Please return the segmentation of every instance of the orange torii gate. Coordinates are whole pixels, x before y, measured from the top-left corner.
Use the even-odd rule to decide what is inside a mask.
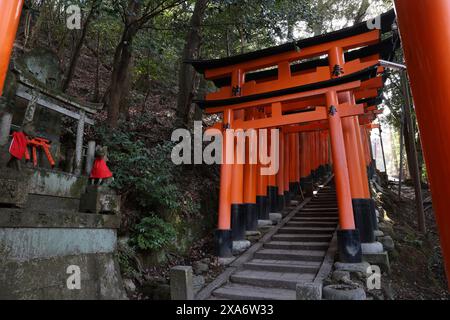
[[[206,61],[189,61],[207,79],[214,82],[218,90],[207,95],[206,100],[196,101],[208,114],[223,114],[223,121],[219,125],[225,133],[228,129],[247,130],[281,129],[279,148],[280,170],[275,174],[265,176],[256,171],[256,179],[250,165],[223,163],[221,167],[219,218],[216,236],[218,256],[231,256],[232,241],[244,239],[245,230],[256,226],[252,219],[267,217],[267,213],[281,208],[291,193],[297,193],[302,189],[311,197],[313,180],[333,166],[338,199],[340,229],[338,235],[341,262],[361,262],[361,242],[374,242],[373,223],[375,212],[373,202],[370,198],[366,168],[368,155],[360,129],[359,118],[373,105],[368,102],[377,98],[383,83],[381,76],[384,70],[378,63],[379,59],[386,59],[396,47],[396,42],[391,38],[380,42],[381,34],[390,31],[396,15],[391,11],[381,16],[379,29],[370,29],[368,23],[362,23],[350,28],[317,37],[242,55],[223,59]],[[234,138],[224,138],[222,158],[227,157],[235,147]],[[307,130],[300,129],[316,125],[317,129]],[[319,134],[321,127],[325,133]]]
[[[432,194],[433,202],[446,269],[447,280],[450,276],[450,198],[448,194],[450,175],[450,154],[447,147],[450,137],[450,114],[448,110],[450,99],[450,64],[448,60],[450,52],[450,31],[448,27],[448,21],[450,14],[450,2],[446,0],[423,1],[419,0],[395,0],[395,5],[398,15],[399,28],[411,83],[411,87],[415,103],[415,107],[429,180]]]
[[[21,15],[24,0],[9,0],[7,1],[1,1],[0,4],[0,97],[3,93],[3,89],[6,76],[9,67],[10,59],[11,54],[16,35]]]

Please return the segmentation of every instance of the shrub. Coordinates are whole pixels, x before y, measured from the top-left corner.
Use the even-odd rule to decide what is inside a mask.
[[[115,188],[127,199],[132,198],[139,207],[145,211],[167,211],[174,212],[180,209],[183,202],[183,197],[176,183],[176,177],[181,169],[173,164],[170,158],[172,143],[163,143],[149,150],[142,141],[135,139],[134,133],[118,130],[112,132],[104,128],[100,128],[97,133],[101,136],[99,140],[108,147],[108,163],[114,174],[114,181],[112,185]]]
[[[135,227],[135,231],[134,235],[131,240],[131,244],[136,246],[142,250],[155,250],[160,249],[167,245],[176,239],[176,232],[172,225],[171,225],[155,215],[151,215],[142,219]]]

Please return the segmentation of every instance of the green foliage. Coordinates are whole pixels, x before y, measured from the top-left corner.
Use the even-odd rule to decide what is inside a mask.
[[[123,130],[115,130],[112,132],[108,129],[102,127],[97,131],[104,146],[108,146],[108,154],[109,164],[114,173],[114,181],[112,186],[128,197],[135,200],[137,206],[143,209],[150,210],[166,210],[173,212],[180,210],[183,197],[176,183],[176,177],[180,169],[171,162],[170,155],[172,147],[172,143],[164,143],[149,150],[140,140],[136,139],[135,133]]]
[[[131,238],[131,243],[137,247],[142,250],[157,250],[162,248],[169,244],[176,239],[176,232],[172,225],[166,222],[160,218],[152,214],[151,216],[143,218],[140,223],[135,226],[135,233],[132,239]]]

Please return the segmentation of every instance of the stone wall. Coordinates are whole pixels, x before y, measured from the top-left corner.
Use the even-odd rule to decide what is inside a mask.
[[[27,186],[20,189],[28,197],[24,205],[16,206],[10,201],[0,208],[0,299],[126,299],[119,268],[115,254],[117,245],[117,230],[120,224],[120,214],[95,214],[78,212],[79,201],[85,190],[86,178],[45,170],[31,171],[15,176],[3,168],[0,172],[0,181],[11,184],[16,180],[18,185]],[[71,289],[68,280],[72,275],[71,265],[79,270],[80,288]]]

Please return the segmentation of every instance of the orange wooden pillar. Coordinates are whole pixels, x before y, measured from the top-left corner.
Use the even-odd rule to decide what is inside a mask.
[[[313,182],[311,176],[311,163],[310,159],[311,155],[311,151],[310,132],[303,132],[300,134],[301,138],[301,172],[300,183],[303,193],[305,197],[313,197]]]
[[[359,231],[361,243],[373,243],[375,240],[373,220],[376,219],[375,207],[368,191],[368,183],[367,174],[364,174],[366,170],[365,163],[361,163],[361,155],[364,151],[360,148],[362,143],[358,143],[359,136],[357,134],[359,127],[358,117],[346,117],[342,119],[342,123],[348,168],[350,185],[352,197],[353,210],[356,227]],[[346,92],[339,95],[339,100],[343,103],[347,102],[354,104],[355,100],[351,92]]]
[[[295,163],[296,161],[295,168],[295,175],[294,180],[297,186],[298,190],[300,190],[300,183],[301,173],[300,144],[300,138],[299,133],[295,133],[294,135],[295,139],[295,143],[294,145],[295,151],[294,149],[295,155]]]
[[[257,197],[256,195],[257,206],[258,220],[269,220],[269,215],[268,196],[267,190],[268,180],[268,175],[261,175],[261,171],[264,166],[260,163],[260,159],[258,156],[258,162],[256,176],[257,174],[257,189],[256,187]],[[259,135],[258,137],[258,154],[263,144]],[[258,130],[258,135],[260,131]]]
[[[289,172],[290,162],[289,164],[290,158],[290,152],[289,135],[286,133],[282,133],[284,136],[284,158],[283,156],[284,164],[284,188],[285,202],[287,206],[290,202],[291,197],[289,183],[290,181],[289,176]]]
[[[296,147],[296,142],[295,133],[289,133],[288,135],[289,151],[289,187],[291,192],[294,196],[298,195],[299,191],[299,186],[298,186],[296,169],[298,166],[298,156],[296,152],[297,148]]]
[[[229,155],[234,154],[234,135],[227,133],[227,130],[224,130],[224,135],[222,143],[222,159],[220,175],[220,188],[219,201],[218,224],[218,228],[215,233],[216,249],[217,255],[220,257],[227,257],[232,256],[232,243],[231,220],[231,191],[232,183],[233,165]],[[233,114],[232,110],[225,108],[223,116],[223,122],[225,127],[232,125],[233,119]]]
[[[341,119],[338,111],[336,107],[339,103],[337,92],[331,91],[326,94],[327,101],[329,125],[331,140],[332,153],[339,212],[339,220],[338,241],[339,257],[342,262],[362,262],[361,246],[359,233],[355,226],[353,213],[352,198],[349,178],[348,167],[345,144]],[[328,54],[331,74],[342,65],[343,53],[342,48],[332,48]]]
[[[320,144],[321,142],[319,130],[314,132],[315,136],[315,143],[316,147],[315,156],[315,169],[316,179],[320,179],[320,149],[321,151]]]
[[[450,13],[450,2],[446,0],[423,1],[419,0],[396,0],[395,3],[402,42],[411,83],[411,87],[415,103],[415,107],[432,195],[434,209],[436,217],[446,269],[447,279],[450,279],[450,198],[448,194],[448,184],[450,180],[450,153],[447,145],[450,140],[450,115],[448,108],[450,101],[450,62],[448,58],[450,54],[450,31],[448,24]]]
[[[244,162],[240,160],[245,157],[245,149],[242,148],[242,144],[236,143],[239,141],[235,140],[235,152],[234,163],[232,169],[233,173],[232,174],[231,199],[231,213],[232,235],[233,241],[245,240],[245,235],[246,221],[244,201]],[[244,110],[234,111],[235,115],[235,119],[244,119]],[[243,136],[245,134],[241,131]]]
[[[323,147],[324,142],[322,132],[320,131],[317,132],[318,146],[318,177],[321,178],[323,177],[323,159],[324,161],[323,153],[324,145]]]
[[[333,173],[332,172],[332,164],[331,147],[331,139],[329,130],[327,130],[327,142],[326,153],[327,169],[329,174]]]
[[[267,191],[269,199],[268,200],[268,204],[270,212],[270,213],[274,213],[278,211],[278,196],[277,175],[275,174],[271,174],[273,175],[268,175],[268,182]],[[271,136],[271,130],[273,129],[268,129],[268,154],[270,154],[271,158],[274,159],[274,155],[272,153],[272,144],[274,143],[278,143],[280,142],[272,141]]]
[[[0,3],[0,97],[3,93],[4,84],[8,70],[12,51],[19,23],[24,0],[2,0]]]
[[[277,185],[277,197],[278,195],[277,202],[278,210],[276,211],[280,212],[284,209],[285,205],[285,198],[284,194],[285,190],[284,177],[285,176],[284,167],[285,163],[284,162],[284,147],[285,149],[284,135],[280,129],[279,138],[279,169],[277,175],[276,173]]]
[[[248,137],[246,139],[246,156],[244,168],[244,191],[243,189],[244,197],[244,213],[246,221],[245,230],[250,231],[256,231],[258,225],[257,196],[257,179],[258,139],[256,130],[251,130]],[[252,112],[248,112],[247,119],[252,120],[254,117]]]
[[[316,149],[315,140],[315,133],[313,132],[309,132],[309,142],[310,148],[309,159],[311,171],[310,172],[312,181],[314,182],[316,180],[315,171],[315,153]]]
[[[321,148],[321,170],[322,176],[326,177],[328,174],[327,166],[328,166],[327,156],[328,144],[328,133],[326,130],[322,130],[321,132],[320,130],[321,141],[322,139]]]
[[[363,185],[364,190],[364,194],[366,198],[370,198],[371,196],[370,190],[369,187],[369,183],[366,166],[365,153],[364,149],[363,138],[361,134],[361,128],[360,126],[358,116],[353,119],[354,123],[354,128],[356,137],[356,141],[358,145],[357,147],[359,151],[358,154],[359,155],[360,173],[363,182],[365,182]]]
[[[296,163],[295,154],[295,137],[293,133],[289,133],[288,135],[289,149],[289,187],[290,191],[296,195],[298,191],[297,186],[295,182],[295,161]]]

